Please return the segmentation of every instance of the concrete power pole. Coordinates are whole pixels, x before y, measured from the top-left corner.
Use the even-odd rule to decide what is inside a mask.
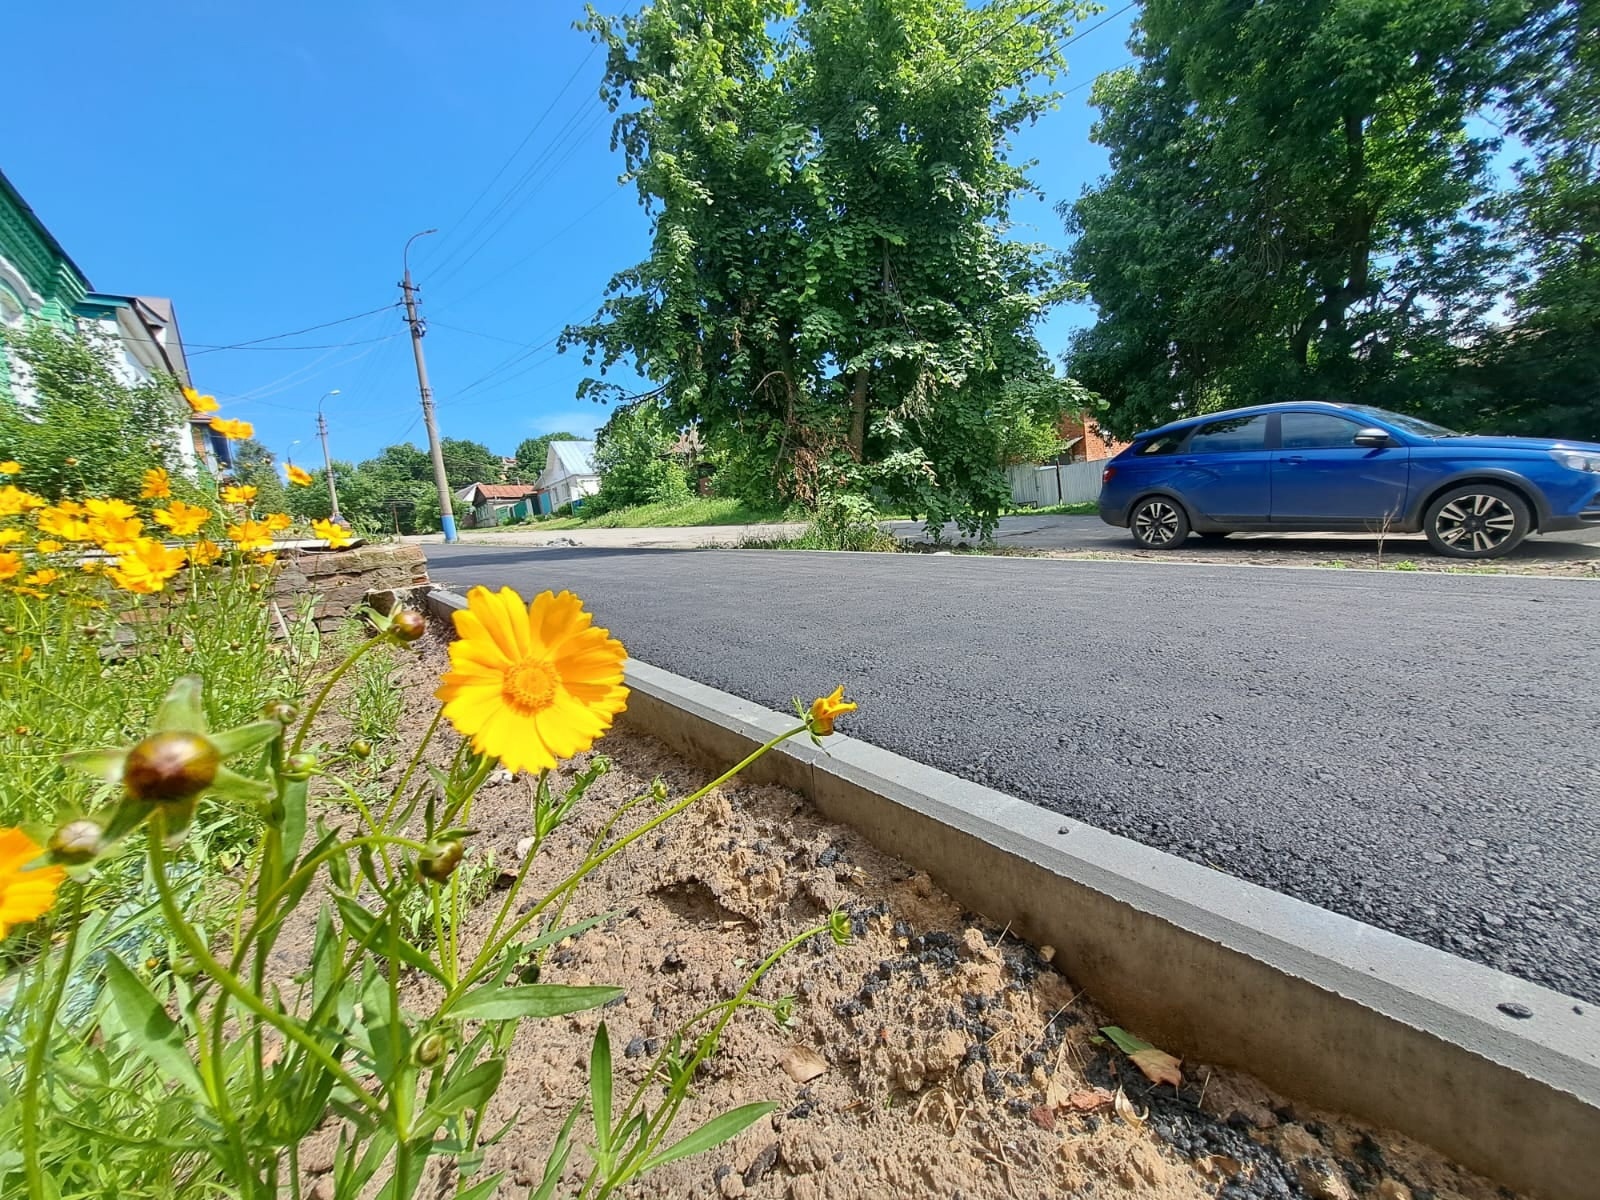
[[[334,389],[323,396],[319,401],[317,417],[319,434],[324,455],[325,471],[330,500],[330,520],[336,524],[344,524],[340,511],[335,481],[335,476],[328,445],[328,428],[322,405],[329,397],[339,395],[339,389]]]
[[[456,543],[458,538],[453,512],[452,498],[445,469],[422,346],[426,326],[417,313],[414,287],[408,265],[409,246],[419,237],[436,232],[431,229],[414,235],[407,243],[403,256],[404,272],[402,286],[407,320],[410,330],[425,426],[427,432],[435,482],[438,491],[444,540],[448,543]]]

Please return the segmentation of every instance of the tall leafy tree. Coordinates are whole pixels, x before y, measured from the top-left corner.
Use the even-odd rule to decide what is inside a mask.
[[[268,448],[252,437],[232,444],[233,469],[231,475],[239,482],[257,488],[256,504],[263,509],[271,511],[284,511],[288,502],[286,491],[277,471],[274,457]]]
[[[1067,289],[1059,260],[1010,236],[1009,203],[1029,186],[1023,169],[1008,159],[1008,137],[1054,102],[1048,84],[1063,63],[1055,47],[1079,9],[1056,0],[803,0],[655,0],[630,17],[590,15],[586,25],[609,50],[603,96],[621,111],[615,135],[652,221],[652,256],[616,277],[596,319],[566,335],[606,368],[625,358],[660,388],[672,426],[696,426],[714,451],[762,458],[775,491],[804,498],[842,478],[864,478],[933,519],[986,524],[1006,497],[997,432],[1007,398],[1060,405],[1032,325]],[[1007,392],[1008,380],[1039,380],[1039,388]],[[590,380],[583,394],[606,397],[605,386]]]
[[[1232,0],[1149,0],[1135,31],[1136,66],[1101,79],[1093,96],[1102,113],[1092,136],[1111,151],[1111,172],[1068,210],[1075,273],[1090,289],[1100,320],[1074,338],[1069,361],[1074,374],[1110,402],[1105,424],[1122,433],[1187,412],[1289,395],[1399,392],[1449,368],[1453,348],[1479,336],[1508,270],[1509,253],[1485,218],[1495,140],[1474,134],[1470,118],[1503,92],[1532,0],[1320,0],[1240,6]]]
[[[503,470],[502,460],[482,443],[464,439],[444,438],[440,444],[447,478],[452,489],[459,489],[475,483],[495,484],[500,482]]]

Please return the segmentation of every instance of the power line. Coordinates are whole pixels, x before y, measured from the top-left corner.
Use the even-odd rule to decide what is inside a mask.
[[[268,351],[296,351],[343,348],[350,346],[369,344],[378,341],[389,340],[386,338],[370,338],[338,343],[285,346],[254,345],[216,346],[187,342],[186,349],[190,346],[202,347],[196,352],[227,351],[246,350],[255,352]]]
[[[230,344],[220,345],[208,345],[203,349],[197,351],[197,355],[219,351],[239,349],[256,345],[260,343],[279,340],[346,323],[397,307],[392,303],[365,312],[304,328]]]

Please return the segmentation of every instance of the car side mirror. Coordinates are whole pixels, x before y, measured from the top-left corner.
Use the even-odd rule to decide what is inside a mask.
[[[1393,444],[1393,440],[1387,432],[1379,428],[1372,427],[1359,430],[1353,439],[1353,443],[1358,446],[1369,447],[1385,447]]]

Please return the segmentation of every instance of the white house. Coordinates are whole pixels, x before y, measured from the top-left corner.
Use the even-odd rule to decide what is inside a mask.
[[[553,510],[595,494],[600,488],[600,479],[593,462],[595,441],[558,441],[549,443],[546,466],[534,485],[548,496],[548,512]]]

